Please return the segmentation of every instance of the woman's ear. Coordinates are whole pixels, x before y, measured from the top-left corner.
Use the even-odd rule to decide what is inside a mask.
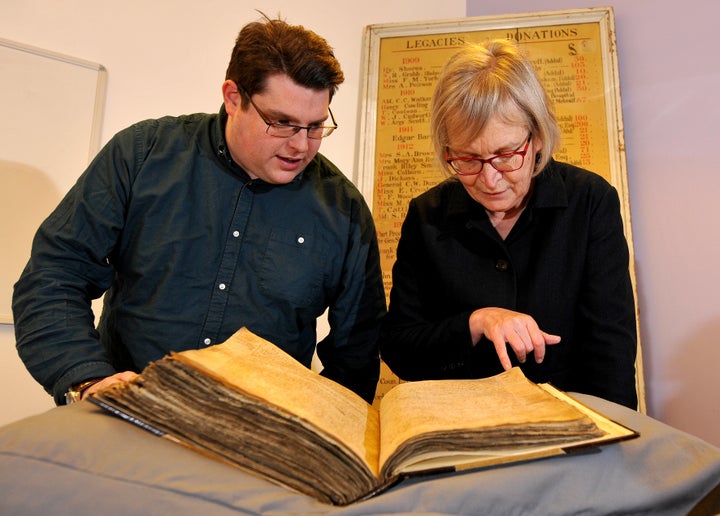
[[[543,148],[543,141],[539,136],[534,133],[533,134],[531,142],[532,146],[532,147],[535,151],[536,152],[541,152]]]
[[[534,157],[535,157],[534,168],[535,172],[539,172],[538,168],[542,158],[543,143],[542,139],[537,136],[533,135],[532,140],[532,147],[535,152]]]

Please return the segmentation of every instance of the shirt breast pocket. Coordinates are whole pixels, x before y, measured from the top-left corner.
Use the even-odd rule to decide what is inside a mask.
[[[273,227],[270,233],[260,269],[260,285],[263,292],[267,295],[281,300],[285,300],[301,307],[309,307],[323,303],[323,282],[326,265],[328,246],[320,237],[305,232]]]

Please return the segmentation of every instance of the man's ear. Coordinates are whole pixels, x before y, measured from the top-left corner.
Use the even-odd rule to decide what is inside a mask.
[[[239,91],[237,86],[234,81],[230,80],[223,81],[222,87],[223,101],[227,112],[229,116],[233,116],[236,112],[242,108],[242,95]]]

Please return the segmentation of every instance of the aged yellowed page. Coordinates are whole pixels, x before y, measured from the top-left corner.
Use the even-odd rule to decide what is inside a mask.
[[[249,393],[289,412],[313,425],[329,440],[348,448],[364,462],[376,478],[378,474],[379,417],[376,410],[350,390],[308,369],[274,345],[243,328],[222,344],[201,350],[173,354],[174,358],[202,370],[220,382]]]
[[[514,446],[530,445],[535,441],[551,443],[556,435],[558,441],[571,442],[576,434],[579,439],[602,435],[590,418],[571,405],[558,399],[525,378],[520,368],[514,368],[494,377],[471,380],[445,380],[401,383],[386,394],[380,408],[382,430],[380,460],[381,466],[408,441],[416,444],[415,452],[433,451],[433,444],[444,450],[429,454],[434,457],[448,457],[450,460],[435,460],[433,466],[456,464],[457,460],[450,451],[464,448],[462,442],[468,443],[464,451],[474,448],[485,454],[484,448],[503,449],[502,454]]]

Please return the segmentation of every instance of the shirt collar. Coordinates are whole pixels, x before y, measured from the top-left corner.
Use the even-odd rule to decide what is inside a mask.
[[[557,169],[555,160],[551,159],[546,167],[536,176],[535,181],[534,190],[528,205],[529,208],[564,208],[568,206],[568,199],[565,185]]]

